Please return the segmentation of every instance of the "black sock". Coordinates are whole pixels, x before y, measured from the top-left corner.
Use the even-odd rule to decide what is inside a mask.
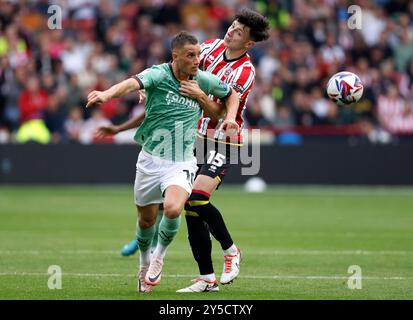
[[[229,233],[222,216],[218,209],[212,205],[209,201],[209,197],[207,193],[195,190],[194,189],[187,202],[186,209],[193,212],[196,212],[200,218],[206,222],[212,234],[220,243],[223,250],[227,250],[229,248],[233,245],[233,241]]]
[[[188,238],[191,248],[194,257],[197,262],[199,269],[200,275],[205,275],[209,274],[214,273],[212,260],[211,256],[212,248],[212,244],[208,228],[206,224],[200,217],[196,216],[190,216],[191,212],[187,212],[185,218],[186,218],[188,233]]]

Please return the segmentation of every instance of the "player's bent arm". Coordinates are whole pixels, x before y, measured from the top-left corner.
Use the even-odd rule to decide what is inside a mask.
[[[144,112],[143,114],[133,118],[119,125],[110,125],[102,126],[98,127],[95,133],[98,138],[109,136],[112,136],[124,131],[134,128],[138,127],[143,121],[145,116]]]
[[[225,131],[230,135],[234,134],[239,132],[240,128],[237,122],[236,121],[236,116],[238,111],[239,105],[239,97],[235,90],[231,87],[231,93],[225,100],[225,104],[227,112],[226,118],[225,119],[222,123],[220,129]]]
[[[197,100],[200,105],[207,115],[209,117],[215,122],[218,122],[220,118],[224,117],[226,112],[224,105],[221,103],[215,102],[208,98],[208,96],[204,93],[198,97]]]
[[[105,91],[110,97],[111,98],[116,98],[121,97],[131,92],[136,91],[142,89],[139,82],[133,78],[129,78],[129,79],[123,81],[113,86],[107,90]]]
[[[198,83],[194,80],[187,81],[182,81],[180,88],[180,93],[184,96],[190,97],[194,99],[199,103],[201,107],[205,112],[213,121],[218,122],[220,118],[224,116],[225,109],[223,105],[213,101],[209,99],[206,93],[199,87]]]
[[[227,97],[225,101],[226,113],[226,119],[229,120],[236,120],[236,116],[238,111],[240,100],[238,95],[235,90],[231,87],[231,94]]]
[[[136,91],[142,89],[140,83],[136,80],[132,78],[123,81],[115,85],[104,91],[93,91],[89,93],[86,107],[88,107],[95,105],[99,105],[108,101],[113,98],[121,97],[131,92]]]
[[[116,126],[117,132],[117,133],[125,131],[131,129],[139,127],[142,123],[145,117],[145,113],[144,112],[138,116],[135,117],[130,119],[127,121],[121,124]]]

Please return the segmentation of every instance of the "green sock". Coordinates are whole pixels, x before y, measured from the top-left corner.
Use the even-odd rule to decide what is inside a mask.
[[[156,248],[158,241],[158,237],[159,225],[162,219],[163,215],[163,210],[159,210],[155,225],[155,232],[152,240],[151,247],[154,250]]]
[[[150,247],[155,231],[155,225],[145,229],[142,229],[138,224],[137,229],[137,233],[136,237],[138,242],[139,249],[142,251],[147,251]]]
[[[159,226],[159,242],[162,246],[166,247],[167,246],[171,243],[178,231],[181,221],[181,216],[178,216],[178,217],[174,219],[170,219],[165,216],[163,216]]]

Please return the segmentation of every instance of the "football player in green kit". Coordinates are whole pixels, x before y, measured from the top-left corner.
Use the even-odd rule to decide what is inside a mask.
[[[142,147],[137,161],[134,191],[138,215],[137,238],[140,250],[140,262],[137,288],[139,292],[149,292],[160,282],[165,254],[168,246],[174,238],[180,226],[182,210],[192,190],[192,184],[197,170],[196,159],[193,154],[193,147],[196,137],[197,126],[202,109],[196,100],[180,95],[180,81],[195,80],[199,86],[207,95],[211,94],[225,101],[226,117],[221,128],[228,131],[238,131],[239,127],[235,120],[239,99],[231,87],[212,74],[199,70],[200,54],[200,46],[196,37],[186,32],[180,32],[171,42],[173,62],[154,66],[129,79],[123,81],[104,91],[92,91],[88,96],[87,107],[101,104],[111,99],[144,89],[146,93],[145,119],[136,132],[135,139]],[[155,223],[159,207],[159,203],[163,203],[164,214],[159,225],[158,242],[152,256],[150,248],[155,231]]]

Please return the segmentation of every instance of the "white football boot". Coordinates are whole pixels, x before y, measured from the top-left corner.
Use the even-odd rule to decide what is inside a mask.
[[[152,292],[152,286],[145,283],[145,277],[148,270],[148,266],[141,266],[138,275],[138,282],[137,291],[140,293],[148,293]]]
[[[223,271],[220,279],[220,283],[224,285],[232,283],[233,280],[238,276],[240,269],[241,256],[241,252],[239,248],[237,246],[237,251],[236,253],[224,255],[224,260]]]
[[[201,279],[197,278],[199,279],[192,280],[196,282],[190,286],[176,291],[178,293],[190,293],[209,292],[218,292],[219,290],[218,282],[216,280],[211,282]]]
[[[148,285],[153,286],[158,285],[161,279],[162,268],[164,263],[162,258],[158,257],[153,257],[151,261],[150,265],[145,277],[145,283]]]

